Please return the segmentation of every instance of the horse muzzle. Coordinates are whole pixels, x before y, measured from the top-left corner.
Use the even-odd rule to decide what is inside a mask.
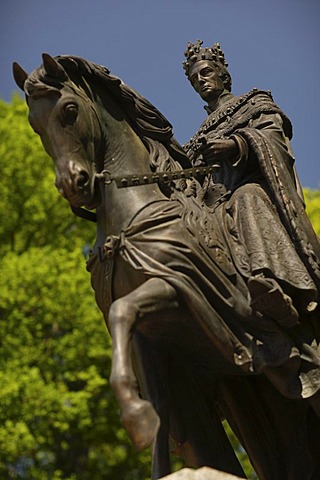
[[[69,201],[72,206],[77,207],[85,206],[91,208],[95,208],[98,203],[95,199],[96,195],[96,184],[93,169],[89,169],[84,166],[73,161],[69,161],[67,165],[67,169],[63,171],[56,170],[56,179],[55,184],[60,194]]]

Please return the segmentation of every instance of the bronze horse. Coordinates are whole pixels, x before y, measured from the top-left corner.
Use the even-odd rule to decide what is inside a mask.
[[[214,215],[203,201],[203,192],[198,181],[189,182],[188,177],[205,178],[209,171],[192,169],[187,157],[172,135],[172,126],[150,103],[104,68],[77,57],[63,56],[53,58],[44,53],[43,65],[28,75],[15,63],[14,74],[17,84],[25,91],[30,111],[29,121],[56,165],[56,187],[78,214],[88,216],[88,210],[96,209],[97,237],[88,265],[98,304],[104,315],[113,343],[112,368],[110,381],[120,406],[122,422],[137,447],[144,448],[153,443],[152,479],[156,479],[170,473],[169,438],[175,446],[175,452],[185,459],[187,465],[196,467],[205,465],[245,477],[221,424],[221,418],[225,416],[245,447],[260,479],[317,479],[319,474],[319,421],[307,401],[287,399],[277,388],[277,369],[264,363],[263,349],[270,341],[276,348],[291,349],[292,345],[280,328],[276,336],[266,320],[251,310],[246,284],[236,272]],[[285,375],[286,362],[278,370]],[[198,189],[198,197],[192,196],[192,189]]]

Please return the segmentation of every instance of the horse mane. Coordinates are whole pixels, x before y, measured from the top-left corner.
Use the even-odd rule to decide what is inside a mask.
[[[137,92],[126,84],[119,78],[111,74],[109,70],[105,67],[75,56],[58,56],[54,59],[61,65],[66,73],[66,77],[51,77],[42,66],[32,72],[25,85],[25,90],[28,96],[38,96],[58,92],[65,84],[76,90],[77,95],[83,92],[94,101],[95,86],[99,85],[109,93],[122,107],[132,128],[141,139],[149,152],[150,158],[150,167],[152,171],[167,171],[191,167],[191,163],[183,149],[174,138],[172,126],[159,110]]]

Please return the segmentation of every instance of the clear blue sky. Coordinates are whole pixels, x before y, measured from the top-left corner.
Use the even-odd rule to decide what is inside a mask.
[[[320,189],[320,66],[319,62],[320,42],[320,0],[82,0],[0,0],[0,97],[8,101],[16,88],[12,79],[11,64],[16,60],[29,72],[41,63],[41,52],[47,52],[52,55],[73,54],[106,66],[155,105],[173,124],[176,137],[182,143],[186,142],[195,132],[206,115],[202,107],[203,102],[192,90],[181,67],[185,46],[189,40],[203,39],[207,45],[220,41],[230,67],[230,72],[233,78],[233,92],[237,94],[244,93],[254,87],[271,90],[276,102],[292,120],[294,128],[294,139],[292,143],[302,185]]]

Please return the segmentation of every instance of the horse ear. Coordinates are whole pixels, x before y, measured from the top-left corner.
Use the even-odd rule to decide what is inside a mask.
[[[43,52],[42,56],[44,68],[48,75],[54,77],[58,77],[56,78],[62,77],[62,78],[66,76],[65,70],[63,68],[55,59],[48,54]]]
[[[16,83],[22,91],[23,89],[24,91],[24,84],[26,80],[28,77],[28,75],[18,63],[14,62],[13,65],[13,75]]]

